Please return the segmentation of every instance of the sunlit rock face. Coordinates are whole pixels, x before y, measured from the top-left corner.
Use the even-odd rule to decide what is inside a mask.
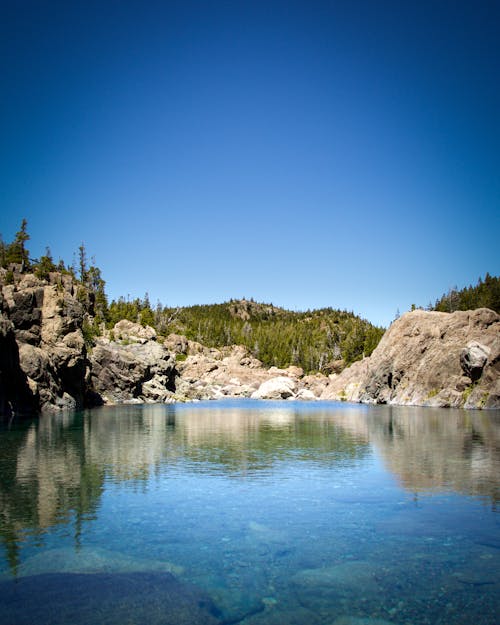
[[[252,394],[252,398],[265,399],[287,399],[291,397],[294,397],[297,391],[297,382],[292,378],[283,376],[279,376],[270,379],[262,384],[257,391]]]
[[[175,361],[166,347],[156,341],[156,333],[152,328],[127,321],[121,321],[116,324],[112,334],[116,339],[98,338],[90,356],[91,370],[90,375],[90,386],[95,395],[105,403],[142,402],[165,402],[172,399],[174,387]]]
[[[369,403],[476,408],[500,408],[500,316],[494,312],[484,308],[471,311],[458,311],[452,314],[418,310],[404,315],[392,324],[371,356],[353,365],[332,380],[322,395],[323,399],[339,399]]]

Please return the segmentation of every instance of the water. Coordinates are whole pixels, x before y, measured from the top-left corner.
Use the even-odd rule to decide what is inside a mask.
[[[167,406],[159,405],[108,407],[31,422],[4,424],[0,432],[0,624],[165,625],[240,623],[247,625],[383,625],[459,624],[490,625],[500,622],[500,413],[295,402],[257,402],[248,400]]]

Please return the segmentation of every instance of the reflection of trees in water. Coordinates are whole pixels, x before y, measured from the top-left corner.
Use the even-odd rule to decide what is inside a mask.
[[[493,414],[433,409],[341,406],[334,409],[317,405],[306,407],[289,404],[254,409],[213,404],[206,406],[166,406],[162,405],[106,407],[66,417],[50,416],[0,433],[0,453],[2,468],[0,475],[0,537],[6,548],[11,567],[15,570],[18,560],[19,541],[26,530],[41,535],[48,527],[61,523],[74,522],[75,541],[79,540],[82,521],[95,515],[106,480],[130,484],[145,483],[152,474],[161,474],[168,478],[169,472],[178,470],[222,475],[236,478],[251,474],[266,474],[292,463],[312,463],[327,469],[354,463],[369,453],[371,441],[380,452],[390,470],[398,476],[404,488],[414,492],[443,489],[487,497],[494,502],[499,501],[498,470],[500,458],[500,418]]]
[[[168,472],[176,467],[186,471],[237,476],[270,470],[279,463],[287,461],[332,464],[341,459],[355,459],[367,453],[368,446],[334,424],[329,413],[316,411],[312,420],[302,411],[280,408],[262,414],[247,409],[199,408],[152,405],[111,408],[107,407],[70,416],[44,416],[38,421],[21,424],[15,429],[3,431],[0,437],[0,451],[3,467],[0,477],[0,501],[1,511],[0,536],[6,548],[11,566],[15,569],[18,559],[19,540],[26,531],[41,536],[47,528],[58,524],[74,522],[75,541],[79,540],[82,520],[91,518],[96,513],[105,480],[121,483],[144,483],[153,474],[164,473],[168,478]]]
[[[283,463],[292,462],[304,462],[317,464],[324,467],[361,458],[369,452],[368,442],[338,426],[331,412],[327,410],[310,410],[285,405],[252,411],[247,408],[208,407],[201,410],[196,407],[184,407],[178,412],[177,427],[180,442],[184,445],[184,456],[191,461],[191,468],[195,471],[204,471],[208,462],[211,466],[211,471],[233,477],[263,472],[270,473]]]
[[[48,416],[36,421],[20,424],[15,430],[0,432],[0,456],[3,460],[0,475],[0,504],[1,514],[0,537],[5,547],[10,566],[15,572],[19,556],[19,541],[26,531],[41,536],[48,527],[61,523],[68,523],[74,516],[75,530],[75,541],[79,541],[82,519],[91,517],[95,512],[102,492],[103,474],[96,465],[88,464],[85,460],[82,429],[75,426],[75,418]]]

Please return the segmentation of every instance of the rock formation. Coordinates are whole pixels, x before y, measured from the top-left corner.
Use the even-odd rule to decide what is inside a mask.
[[[49,281],[38,280],[33,274],[23,276],[14,284],[4,285],[0,296],[1,318],[0,339],[2,346],[0,386],[4,388],[0,400],[3,414],[19,413],[28,414],[52,407],[78,408],[83,406],[85,391],[85,375],[87,364],[86,351],[82,332],[83,308],[76,296],[76,290],[73,280],[68,276],[52,273]]]
[[[0,277],[0,415],[33,414],[46,410],[77,409],[94,404],[183,401],[241,397],[265,399],[338,399],[358,402],[479,408],[500,407],[500,316],[488,309],[451,313],[415,311],[403,316],[391,326],[372,355],[339,373],[306,375],[297,367],[267,369],[242,346],[209,348],[178,334],[171,334],[162,342],[151,327],[123,320],[94,340],[88,350],[84,339],[84,321],[92,321],[92,295],[69,275],[53,272],[47,280],[16,272],[13,284],[5,284],[6,271],[1,269]]]
[[[194,341],[190,341],[180,335],[170,334],[164,344],[176,354],[177,362],[176,396],[188,399],[202,400],[227,398],[250,397],[257,399],[300,399],[307,400],[318,399],[328,379],[324,376],[305,376],[301,368],[294,366],[283,369],[273,367],[266,369],[259,360],[253,357],[244,346],[235,345],[218,349],[206,347]]]
[[[46,281],[31,274],[15,274],[14,284],[3,284],[0,293],[0,416],[33,415],[45,411],[65,409],[75,410],[90,405],[115,402],[170,401],[174,391],[175,362],[168,349],[156,341],[155,329],[125,320],[120,321],[106,337],[98,338],[88,354],[83,332],[85,318],[92,309],[92,296],[69,275],[53,272]],[[1,270],[0,283],[5,282],[5,270]]]
[[[98,338],[90,354],[90,385],[97,402],[105,403],[158,402],[172,401],[174,396],[175,361],[168,350],[156,340],[156,333],[152,327],[143,327],[139,324],[120,320],[109,334],[120,339]]]
[[[392,324],[371,356],[354,364],[332,379],[322,395],[322,399],[339,399],[367,403],[385,403],[403,405],[414,405],[475,408],[500,408],[500,316],[488,309],[450,313],[430,312],[418,310],[406,314]]]

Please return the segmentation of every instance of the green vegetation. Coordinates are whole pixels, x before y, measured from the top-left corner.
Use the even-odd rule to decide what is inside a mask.
[[[11,263],[21,265],[21,270],[29,270],[30,266],[29,253],[25,246],[26,242],[31,238],[27,232],[27,220],[23,219],[21,223],[20,229],[16,234],[14,241],[9,244],[4,243],[0,237],[0,265],[6,269]]]
[[[475,286],[469,286],[459,290],[455,287],[449,291],[437,300],[433,309],[442,312],[453,312],[459,310],[471,310],[484,307],[491,309],[500,314],[500,278],[492,276],[487,272],[484,279],[480,278]]]
[[[87,314],[83,330],[86,344],[90,348],[95,337],[101,334],[103,323],[109,330],[120,320],[125,319],[154,327],[160,336],[175,332],[210,347],[220,347],[238,344],[246,346],[252,354],[267,366],[286,367],[290,365],[300,366],[307,372],[315,371],[330,372],[332,363],[341,360],[347,365],[371,353],[384,333],[384,329],[373,325],[350,312],[328,308],[304,312],[292,312],[267,304],[259,304],[251,300],[234,300],[221,304],[192,306],[184,308],[170,308],[159,303],[153,310],[147,292],[143,298],[129,300],[122,297],[108,305],[103,277],[94,260],[89,261],[84,243],[79,246],[75,265],[66,267],[62,261],[55,265],[50,249],[39,259],[30,259],[26,244],[30,237],[27,232],[27,223],[24,219],[13,243],[7,244],[0,240],[0,265],[9,271],[3,279],[14,281],[15,273],[31,271],[41,279],[49,280],[53,271],[70,275],[77,285],[76,296]],[[12,273],[12,263],[19,265]]]
[[[328,372],[331,362],[342,359],[348,364],[371,354],[385,331],[349,312],[329,308],[304,312],[293,312],[267,304],[260,304],[247,300],[232,300],[222,304],[193,306],[179,309],[157,307],[155,318],[157,329],[166,333],[175,332],[210,347],[220,347],[235,344],[245,345],[253,355],[268,366],[286,367],[290,365],[301,366],[306,372],[317,371]]]
[[[16,275],[32,272],[40,279],[49,280],[51,273],[56,272],[60,274],[56,287],[62,292],[62,286],[61,275],[69,275],[78,285],[76,295],[78,301],[82,304],[87,316],[84,328],[85,339],[87,344],[91,344],[93,337],[100,334],[100,326],[108,320],[108,305],[105,290],[105,282],[102,278],[100,269],[96,265],[93,259],[91,265],[87,266],[87,256],[84,244],[79,247],[79,279],[77,278],[75,268],[67,265],[61,260],[55,265],[50,249],[46,247],[46,253],[39,259],[31,258],[25,244],[31,238],[27,232],[27,220],[23,219],[19,230],[16,234],[14,241],[6,244],[0,236],[0,267],[6,270],[3,280],[5,284],[14,284]],[[61,297],[61,306],[65,300]]]

